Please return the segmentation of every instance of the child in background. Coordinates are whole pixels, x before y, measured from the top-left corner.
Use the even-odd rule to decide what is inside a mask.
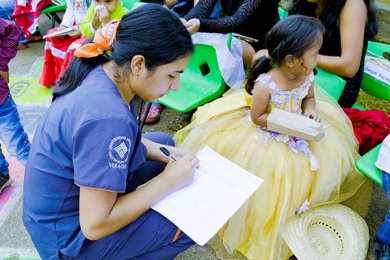
[[[27,136],[20,121],[19,115],[15,104],[10,94],[10,90],[8,86],[9,80],[8,64],[11,59],[15,57],[20,36],[19,28],[12,22],[0,18],[0,140],[7,148],[10,155],[16,156],[19,161],[25,165],[26,163],[30,148],[30,144]],[[1,150],[1,144],[0,147],[0,194],[3,189],[11,184],[12,180],[9,176],[9,166]]]
[[[307,209],[308,204],[315,206],[328,203],[337,203],[350,199],[367,181],[356,169],[354,163],[359,156],[357,152],[357,145],[350,122],[341,109],[330,97],[316,89],[316,98],[314,94],[314,81],[313,70],[317,63],[319,50],[322,44],[322,34],[324,29],[320,21],[314,18],[297,15],[282,19],[267,33],[266,42],[270,56],[262,56],[256,61],[251,69],[244,89],[232,90],[223,97],[198,109],[191,124],[178,132],[175,137],[182,146],[196,152],[207,145],[226,157],[265,181],[242,208],[240,208],[219,233],[223,246],[217,243],[211,245],[222,259],[226,250],[231,253],[236,249],[249,259],[271,259],[288,258],[290,251],[282,243],[283,226],[287,218]],[[318,142],[306,140],[292,136],[267,131],[267,117],[273,108],[279,108],[293,113],[302,114],[316,121],[321,120],[326,129],[324,138]],[[360,200],[355,207],[368,207],[368,203]],[[330,101],[321,102],[317,98]]]
[[[390,201],[390,134],[384,140],[382,144],[381,148],[379,152],[377,162],[375,163],[376,167],[382,171],[382,178],[383,188],[387,195]],[[381,260],[386,260],[390,259],[390,207],[389,212],[386,217],[385,222],[381,226],[378,231],[375,243],[374,242],[374,247],[376,251],[376,259]]]
[[[39,18],[42,9],[51,5],[52,1],[50,0],[16,0],[15,8],[12,17],[13,19],[22,31],[29,42],[33,42],[42,40],[42,36],[38,28],[39,22]]]
[[[65,61],[69,46],[83,35],[80,30],[76,29],[64,36],[51,37],[47,38],[45,45],[45,50],[43,70],[40,80],[40,84],[49,88],[56,83],[56,82],[66,69],[68,65]],[[91,0],[66,0],[67,6],[62,22],[59,28],[51,29],[48,34],[74,26],[78,28],[86,16]]]
[[[121,19],[129,10],[125,8],[120,0],[93,0],[93,4],[89,8],[86,16],[80,27],[81,33],[82,31],[83,36],[87,37],[91,37],[95,33],[97,29],[103,26],[113,19]]]

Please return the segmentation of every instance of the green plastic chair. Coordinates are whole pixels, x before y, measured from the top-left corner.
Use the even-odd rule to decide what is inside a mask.
[[[386,100],[390,100],[390,85],[389,85],[366,73],[365,73],[363,77],[361,88],[367,93],[375,97],[380,98]],[[385,52],[390,52],[390,45],[376,42],[369,41],[367,50],[366,55],[369,56],[380,58],[384,59],[383,54]]]
[[[180,83],[180,90],[176,92],[172,91],[162,98],[158,100],[160,103],[178,112],[185,113],[193,110],[198,107],[219,97],[224,92],[225,86],[218,64],[215,50],[212,46],[200,44],[196,44],[194,53],[191,56],[189,63],[187,67],[181,76]]]
[[[123,6],[129,10],[131,11],[132,10],[135,3],[138,3],[142,1],[140,0],[122,0]]]
[[[377,159],[381,145],[380,143],[379,145],[374,148],[368,152],[356,161],[356,165],[357,169],[361,172],[367,177],[372,180],[376,183],[382,186],[382,175],[380,170],[374,165]]]
[[[340,77],[334,74],[328,72],[317,67],[316,69],[317,71],[317,75],[316,73],[315,80],[316,84],[326,91],[329,95],[333,97],[336,101],[339,100],[346,83],[346,81]]]
[[[41,13],[47,15],[51,21],[51,28],[53,28],[55,27],[55,23],[56,21],[59,25],[62,22],[58,15],[55,13],[59,12],[63,12],[65,11],[67,6],[66,1],[67,0],[56,0],[51,2],[53,3],[48,7],[45,8],[41,10]]]
[[[282,8],[280,7],[278,7],[278,11],[280,19],[286,18],[288,16],[288,12]]]

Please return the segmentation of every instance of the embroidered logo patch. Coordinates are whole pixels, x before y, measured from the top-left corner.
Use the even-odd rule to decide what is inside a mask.
[[[110,160],[109,167],[113,168],[126,169],[127,167],[130,151],[131,143],[130,139],[125,136],[117,136],[111,140],[109,147],[109,154]]]

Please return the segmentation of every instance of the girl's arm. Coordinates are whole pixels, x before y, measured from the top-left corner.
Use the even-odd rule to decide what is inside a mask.
[[[71,27],[75,23],[74,10],[74,6],[71,2],[70,0],[66,0],[66,4],[67,4],[66,10],[64,14],[63,19],[60,25],[60,29],[62,27]]]
[[[304,115],[314,120],[319,121],[321,121],[320,120],[315,108],[314,86],[314,83],[313,81],[309,89],[308,95],[303,99],[302,106],[303,111]]]
[[[117,197],[117,193],[109,191],[80,187],[80,223],[83,234],[90,240],[97,240],[109,235],[128,225],[134,221],[148,210],[161,199],[169,193],[182,187],[190,183],[193,177],[193,169],[198,165],[198,160],[193,156],[187,155],[174,161],[169,162],[164,171],[159,175],[138,189],[125,195]]]
[[[341,56],[330,56],[320,55],[318,66],[326,70],[344,77],[353,77],[357,72],[359,68],[363,50],[365,26],[367,21],[367,9],[363,0],[347,0],[340,14],[340,22],[339,26],[340,30],[341,46]]]
[[[267,120],[269,113],[266,112],[270,96],[269,90],[265,84],[258,82],[257,82],[254,87],[253,91],[252,102],[250,111],[250,115],[253,123],[257,124],[258,125],[266,127],[267,125]]]

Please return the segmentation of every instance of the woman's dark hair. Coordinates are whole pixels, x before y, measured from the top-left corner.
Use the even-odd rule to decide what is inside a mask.
[[[272,69],[275,66],[279,66],[288,54],[298,58],[302,56],[306,50],[310,48],[318,38],[324,32],[324,27],[318,19],[306,16],[298,15],[291,15],[275,24],[267,34],[265,43],[268,50],[268,55],[262,56],[257,59],[252,66],[249,72],[245,87],[246,91],[251,94],[257,78],[260,74],[265,73]]]
[[[323,24],[326,29],[324,33],[324,39],[339,39],[339,25],[340,13],[346,2],[346,0],[322,0],[323,9],[319,17],[318,17]],[[372,0],[364,0],[367,10],[367,17],[368,21],[365,30],[365,39],[370,40],[376,35],[377,31],[377,22],[374,9],[373,7]],[[314,17],[316,16],[315,12],[316,12],[317,3],[311,3],[306,0],[294,0],[291,8],[288,14],[299,14],[306,15]]]
[[[53,98],[69,93],[79,86],[86,76],[97,66],[111,60],[120,66],[130,66],[131,59],[136,55],[144,55],[146,66],[148,70],[152,70],[161,65],[164,65],[172,62],[193,52],[193,46],[191,36],[176,14],[161,6],[156,4],[145,4],[126,14],[122,19],[118,28],[115,46],[111,52],[111,57],[104,55],[100,55],[94,58],[80,58],[74,57],[64,75],[59,81],[59,87],[53,88]],[[93,42],[91,37],[87,42]]]

